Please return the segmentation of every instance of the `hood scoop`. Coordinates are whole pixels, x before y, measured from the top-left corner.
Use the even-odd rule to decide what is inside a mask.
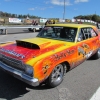
[[[40,47],[36,44],[29,42],[18,40],[16,40],[17,47],[18,46],[20,46],[25,48],[34,49],[40,49]]]

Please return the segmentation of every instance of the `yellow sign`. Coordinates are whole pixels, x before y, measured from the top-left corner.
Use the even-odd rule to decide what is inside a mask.
[[[4,22],[4,19],[0,18],[0,22]]]

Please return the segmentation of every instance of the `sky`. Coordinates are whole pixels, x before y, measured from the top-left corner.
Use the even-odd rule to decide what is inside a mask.
[[[82,15],[88,15],[95,14],[100,15],[100,0],[0,0],[0,11],[1,11],[13,14],[20,14],[24,15],[25,13],[25,15],[29,14],[31,15],[40,17],[45,18],[50,18],[71,19],[75,17],[75,16]]]

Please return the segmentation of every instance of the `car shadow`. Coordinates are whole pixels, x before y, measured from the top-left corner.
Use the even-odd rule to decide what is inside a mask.
[[[21,97],[29,92],[31,91],[29,90],[40,90],[49,89],[47,85],[44,85],[36,87],[31,86],[15,78],[1,70],[0,71],[0,99],[12,100],[13,99]]]
[[[97,60],[100,58],[89,57],[91,58],[87,59],[88,61]]]

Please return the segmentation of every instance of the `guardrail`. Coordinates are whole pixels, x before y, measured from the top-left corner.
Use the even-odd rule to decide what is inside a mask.
[[[28,28],[26,29],[30,28],[34,28],[32,29],[39,28],[43,28],[45,26],[38,25],[35,25],[31,26],[16,26],[18,27],[12,26],[0,26],[0,30],[2,31],[5,30],[5,34],[7,35],[7,29],[8,29],[21,28]],[[34,31],[35,33],[35,30]]]

